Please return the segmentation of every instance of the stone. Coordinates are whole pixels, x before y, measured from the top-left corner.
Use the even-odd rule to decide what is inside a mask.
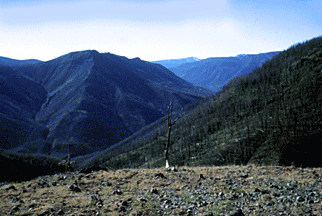
[[[23,203],[23,199],[22,201],[21,199],[17,197],[13,197],[11,200],[12,203],[20,202]]]
[[[152,194],[158,194],[158,190],[156,188],[152,187],[150,191]]]
[[[155,174],[155,178],[167,178],[163,175],[165,174],[160,173],[156,173],[158,174]]]
[[[112,192],[114,193],[111,194],[116,195],[122,195],[124,193],[119,189],[118,189]]]
[[[200,179],[205,179],[205,178],[202,173],[201,175],[200,173],[199,178]]]
[[[57,215],[64,215],[64,213],[63,209],[59,209],[57,213]]]
[[[16,205],[12,207],[11,210],[16,211],[18,211],[20,209],[20,205]]]
[[[228,216],[245,216],[242,211],[243,210],[238,209],[238,210],[233,211],[228,214]]]
[[[9,184],[7,185],[5,185],[1,187],[3,190],[8,190],[13,189],[11,190],[16,190],[16,189],[13,185]]]
[[[127,201],[121,201],[120,205],[125,207],[129,206],[129,202]]]
[[[67,187],[72,191],[77,192],[81,192],[81,189],[77,186],[74,184],[70,185]]]
[[[175,167],[171,167],[171,171],[176,172],[179,170]]]
[[[144,197],[139,197],[136,199],[140,202],[147,202],[147,199]]]
[[[244,174],[239,177],[245,179],[249,177],[248,174]]]
[[[305,200],[303,197],[299,196],[296,198],[297,203],[298,202],[304,202]]]

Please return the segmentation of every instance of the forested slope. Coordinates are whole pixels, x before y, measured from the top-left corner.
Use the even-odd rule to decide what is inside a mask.
[[[255,71],[244,76],[233,79],[216,95],[198,102],[180,114],[184,116],[172,127],[170,155],[170,165],[211,165],[244,164],[252,163],[257,164],[276,165],[321,166],[320,154],[317,150],[321,144],[322,126],[322,105],[321,101],[322,85],[322,37],[318,37],[300,44],[295,45],[284,51]],[[109,149],[94,156],[85,158],[77,158],[79,168],[98,166],[114,168],[135,167],[156,167],[165,165],[164,152],[165,136],[167,136],[166,117],[144,129]]]

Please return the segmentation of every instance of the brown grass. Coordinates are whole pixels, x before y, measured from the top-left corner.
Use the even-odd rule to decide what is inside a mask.
[[[19,183],[9,182],[5,184],[13,184],[16,190],[11,189],[9,190],[0,189],[0,215],[39,215],[49,213],[58,214],[59,211],[63,211],[65,215],[93,215],[99,212],[103,215],[122,215],[123,213],[119,212],[120,202],[129,201],[131,208],[127,210],[126,214],[135,213],[140,213],[150,215],[157,215],[161,205],[160,198],[175,197],[182,197],[187,203],[196,201],[190,197],[192,192],[188,192],[185,187],[189,186],[193,187],[201,184],[209,186],[205,193],[216,194],[220,192],[227,191],[226,185],[229,180],[233,180],[239,182],[242,187],[235,189],[235,192],[252,192],[255,188],[263,190],[271,190],[253,182],[252,179],[260,179],[264,181],[271,179],[277,182],[287,182],[291,180],[297,180],[299,187],[305,187],[317,181],[316,175],[322,177],[322,172],[321,168],[303,168],[272,166],[259,166],[250,165],[244,166],[202,167],[180,167],[177,172],[171,171],[164,169],[126,169],[114,171],[101,171],[88,174],[71,173],[59,175],[42,177],[29,181]],[[230,204],[227,200],[216,206],[201,206],[199,210],[205,212],[211,211],[220,214],[225,214]],[[49,184],[55,181],[58,185],[40,188],[36,185],[43,179]],[[69,190],[67,186],[76,183],[81,190],[79,193]],[[186,211],[184,209],[179,208],[168,211],[172,214],[180,214]],[[258,205],[264,205],[266,201],[270,199],[269,196],[263,196],[263,199],[258,201]],[[322,211],[321,202],[313,205],[317,212]],[[102,204],[98,204],[93,201],[93,196],[102,200]],[[261,209],[257,209],[250,215],[256,215],[260,214]],[[158,190],[158,195],[151,192],[152,187]],[[291,214],[302,213],[301,207]],[[14,197],[18,198],[23,201],[12,202]],[[117,190],[122,191],[121,196],[116,193]],[[161,172],[165,178],[159,177]],[[142,197],[148,201],[139,200]],[[65,175],[65,179],[59,180]],[[249,203],[250,206],[256,203]],[[322,188],[319,192],[322,193]]]

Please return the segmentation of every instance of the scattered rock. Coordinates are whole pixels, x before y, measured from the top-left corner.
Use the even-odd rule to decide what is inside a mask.
[[[121,200],[120,205],[125,207],[129,206],[130,202],[128,201],[122,201]]]
[[[297,203],[298,202],[304,202],[305,200],[303,197],[299,196],[296,198]]]
[[[16,214],[20,211],[29,209],[33,211],[45,204],[53,205],[52,209],[44,208],[37,214],[42,215],[64,215],[68,214],[87,215],[103,214],[109,212],[114,212],[121,215],[145,215],[149,213],[144,210],[138,211],[136,207],[132,206],[132,201],[128,198],[135,196],[137,201],[134,205],[142,205],[142,207],[152,204],[151,214],[158,215],[215,215],[210,212],[213,206],[219,206],[221,215],[249,215],[255,212],[259,215],[284,215],[296,213],[300,215],[314,215],[321,203],[322,195],[321,182],[316,180],[311,171],[305,171],[303,177],[310,178],[310,183],[299,183],[301,178],[296,178],[292,181],[281,178],[281,181],[268,177],[259,177],[254,173],[244,174],[243,170],[237,171],[227,169],[218,179],[216,173],[207,172],[207,176],[190,171],[184,172],[180,169],[179,174],[167,172],[166,176],[159,170],[146,176],[153,176],[146,181],[139,171],[133,171],[129,169],[119,174],[128,173],[128,177],[113,176],[105,178],[105,173],[101,172],[88,174],[68,173],[64,175],[58,174],[53,177],[42,177],[23,184],[17,183],[12,187],[7,183],[0,184],[5,198],[11,202],[6,210],[7,214]],[[71,209],[67,198],[57,204],[50,198],[53,194],[55,183],[66,186],[70,191],[81,192],[89,193],[91,204],[86,210],[79,210],[78,202]],[[33,199],[28,199],[25,193],[31,193],[33,188],[37,189],[37,193],[32,195]],[[111,199],[107,198],[110,194],[102,192],[111,189],[113,195],[119,195]],[[237,210],[230,212],[226,208],[225,202]],[[19,191],[6,191],[16,187]],[[52,187],[48,189],[38,189],[42,187]],[[131,188],[128,192],[129,187],[125,184],[130,184]],[[199,176],[198,182],[193,180]],[[252,175],[252,180],[246,175]],[[133,184],[137,191],[133,191]],[[133,174],[138,175],[137,179]],[[84,176],[79,179],[79,175]]]
[[[102,171],[100,170],[104,171],[108,171],[108,169],[104,167],[96,166],[94,167],[87,168],[83,168],[78,172],[82,173],[87,174],[97,171]]]
[[[50,211],[47,209],[42,213],[41,212],[40,216],[50,215]]]
[[[312,173],[314,176],[318,178],[319,176],[319,174],[314,170]]]
[[[243,212],[241,212],[243,211],[239,209],[234,211],[233,211],[228,214],[228,216],[245,216]]]
[[[16,205],[12,207],[11,210],[16,211],[18,211],[20,209],[20,205]]]
[[[103,204],[103,200],[101,199],[96,196],[91,196],[92,204],[98,206],[102,206]]]
[[[1,187],[3,190],[8,190],[13,189],[11,190],[16,190],[16,189],[13,185],[9,184],[7,185],[5,185]]]
[[[81,189],[77,186],[74,184],[70,185],[67,187],[72,191],[77,192],[81,192]]]
[[[155,173],[155,178],[160,178],[165,179],[167,177],[163,176],[165,175],[161,173],[157,173],[156,175]]]
[[[107,182],[103,182],[102,185],[103,186],[109,186],[107,187],[112,186],[112,183],[105,181]]]
[[[63,209],[59,209],[57,213],[57,215],[64,215],[64,213]]]
[[[245,179],[249,177],[248,174],[244,174],[239,177]]]
[[[23,203],[23,200],[17,197],[13,197],[11,200],[12,203],[20,202]]]
[[[168,171],[177,172],[179,170],[175,167],[170,167],[166,170]]]
[[[114,195],[121,195],[124,193],[119,189],[116,190],[111,193]]]
[[[152,187],[150,191],[152,194],[158,194],[158,190],[156,188]]]
[[[147,202],[147,199],[144,197],[139,197],[136,199],[140,202]]]
[[[199,177],[199,179],[205,179],[204,175],[202,174],[200,174]]]

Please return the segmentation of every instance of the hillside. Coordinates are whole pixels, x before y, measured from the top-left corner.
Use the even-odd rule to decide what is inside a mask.
[[[8,96],[4,95],[0,103],[7,102],[9,108],[0,113],[11,117],[10,121],[17,122],[16,119],[22,116],[32,122],[48,130],[44,137],[38,137],[27,139],[20,136],[30,137],[33,131],[22,129],[20,133],[15,125],[10,126],[2,120],[3,127],[8,127],[17,130],[17,142],[12,141],[2,144],[4,148],[10,149],[14,152],[29,153],[44,153],[55,157],[64,158],[67,154],[67,143],[71,144],[72,156],[81,155],[104,149],[122,140],[145,126],[150,124],[166,114],[166,109],[169,100],[173,99],[176,103],[175,109],[178,110],[191,103],[213,93],[208,90],[194,86],[178,77],[164,67],[137,59],[129,59],[111,54],[105,54],[92,50],[83,51],[70,53],[49,61],[40,63],[20,66],[2,67],[1,76],[3,80],[2,85],[7,85],[6,80],[15,71],[14,83],[7,92],[16,92]],[[25,100],[18,110],[10,107],[16,101]],[[9,136],[8,131],[2,131],[2,136]],[[32,114],[23,114],[31,109]],[[43,90],[39,96],[39,89]]]
[[[210,165],[245,164],[287,165],[306,166],[321,166],[320,153],[315,150],[320,148],[322,106],[321,102],[322,66],[322,37],[318,37],[300,44],[295,45],[282,52],[270,61],[264,63],[262,67],[249,74],[233,79],[214,96],[198,102],[183,111],[183,116],[172,128],[170,155],[170,165],[187,165],[191,166]],[[165,165],[164,152],[167,132],[166,117],[135,134],[107,150],[87,158],[74,158],[78,161],[77,169],[88,167],[111,167],[115,168],[142,167],[159,167]]]
[[[44,126],[35,121],[36,114],[40,110],[42,105],[46,100],[46,91],[42,86],[35,82],[22,76],[15,70],[7,66],[0,66],[0,90],[1,88],[0,97],[0,148],[7,149],[17,148],[24,143],[26,143],[31,140],[36,141],[38,146],[37,149],[44,154],[44,143],[39,142],[39,140],[44,140],[48,133],[48,129]],[[26,154],[29,149],[25,149]],[[30,148],[34,148],[31,145]]]
[[[220,90],[222,86],[226,84],[229,80],[239,76],[247,74],[251,72],[255,69],[261,66],[266,61],[270,60],[280,52],[271,52],[267,53],[262,53],[254,55],[239,55],[235,57],[216,57],[204,59],[197,61],[189,63],[182,64],[176,67],[168,68],[178,76],[194,84],[195,85],[200,86],[216,91]]]

